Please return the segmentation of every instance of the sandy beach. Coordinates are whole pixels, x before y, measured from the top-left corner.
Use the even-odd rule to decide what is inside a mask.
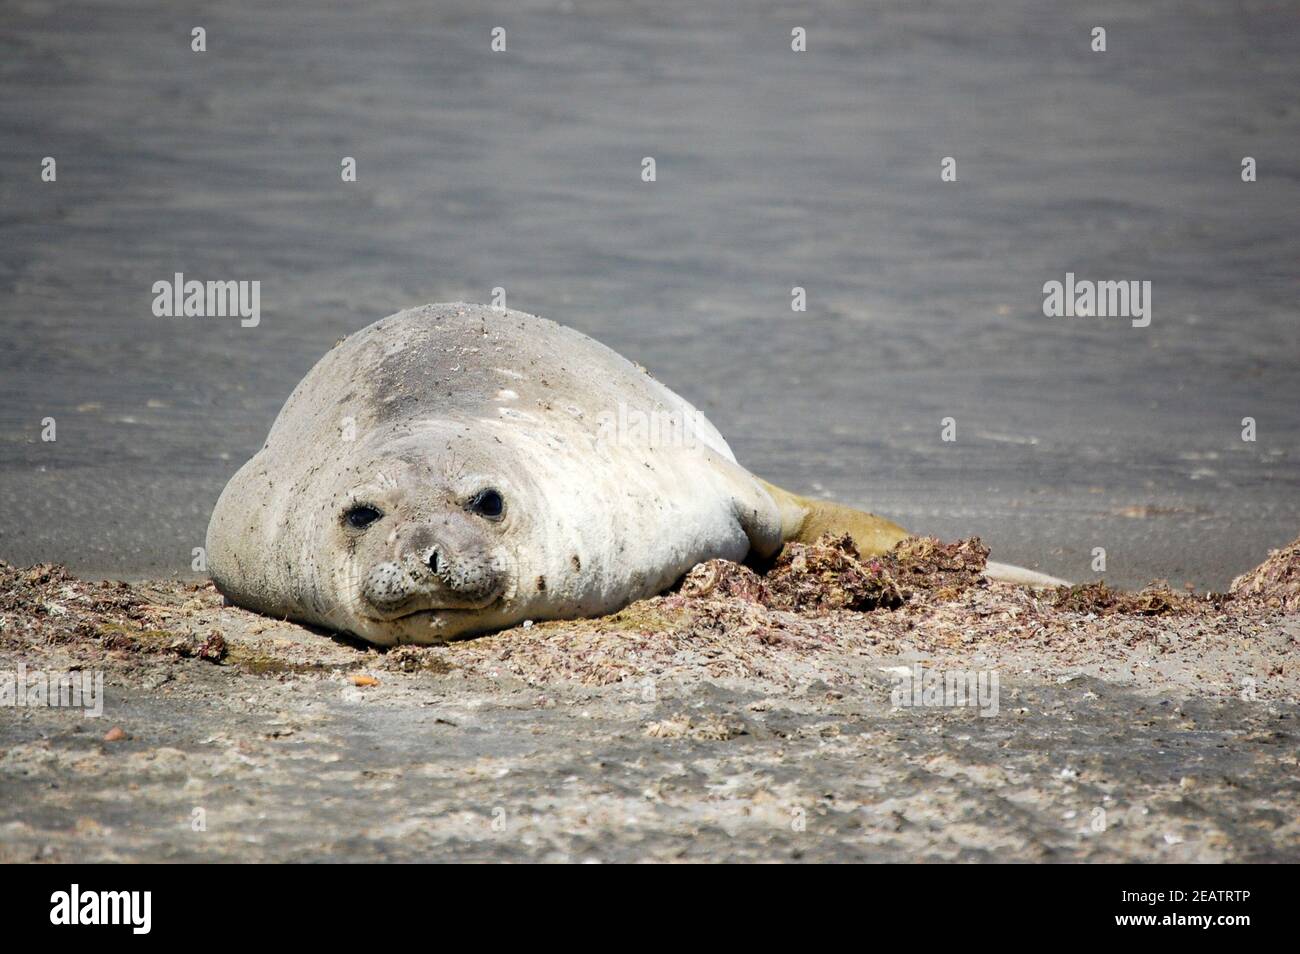
[[[910,565],[857,559],[833,547],[802,547],[764,576],[721,560],[695,568],[676,591],[595,621],[540,623],[450,645],[383,651],[227,606],[205,583],[84,583],[58,567],[0,568],[0,670],[102,672],[103,715],[39,706],[8,710],[0,768],[0,861],[940,861],[1267,862],[1300,860],[1299,668],[1294,663],[1300,631],[1300,540],[1228,594],[1123,593],[1096,586],[1034,592],[982,579],[982,550],[952,547]],[[925,672],[997,677],[961,700],[924,695]]]

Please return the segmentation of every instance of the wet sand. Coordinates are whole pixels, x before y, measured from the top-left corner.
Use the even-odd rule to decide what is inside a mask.
[[[922,533],[984,537],[996,557],[1074,580],[1094,579],[1092,549],[1107,549],[1107,579],[1136,587],[1154,577],[1218,588],[1300,530],[1300,323],[1296,323],[1298,23],[1294,4],[957,2],[854,5],[531,2],[489,13],[476,3],[376,3],[324,11],[305,3],[229,3],[203,16],[209,52],[190,52],[195,15],[162,3],[104,3],[73,11],[34,0],[6,5],[0,64],[0,559],[63,562],[85,576],[186,578],[220,487],[260,443],[290,389],[336,338],[403,307],[434,300],[485,300],[501,285],[510,305],[568,323],[638,361],[705,411],[751,469],[778,484],[877,510]],[[1153,323],[1044,318],[1041,287],[1069,271],[1096,279],[1153,281]],[[261,280],[262,321],[154,318],[151,285],[178,272],[202,279]],[[1107,54],[1086,49],[1096,22],[1110,29]],[[809,52],[789,52],[791,25],[808,27]],[[489,52],[489,30],[507,27],[508,53]],[[941,157],[958,159],[958,182],[939,183]],[[39,182],[41,157],[57,157],[58,182]],[[340,182],[340,157],[357,157],[358,182]],[[1240,182],[1241,156],[1258,159],[1259,181]],[[792,286],[808,289],[808,312],[790,312]],[[657,157],[658,181],[639,181],[644,155]],[[940,441],[940,420],[957,419],[957,441]],[[1257,419],[1258,441],[1240,440],[1244,416]],[[57,442],[40,441],[43,418],[57,420]]]

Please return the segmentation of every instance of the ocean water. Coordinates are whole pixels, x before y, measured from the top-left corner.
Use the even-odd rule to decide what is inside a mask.
[[[1138,584],[1159,577],[1216,589],[1300,532],[1300,3],[964,1],[930,3],[489,2],[328,4],[228,2],[201,14],[163,2],[67,4],[17,0],[0,12],[0,559],[65,562],[84,575],[187,576],[222,484],[258,446],[299,377],[340,337],[400,308],[436,300],[487,300],[502,286],[509,305],[572,325],[639,362],[706,412],[749,468],[777,484],[879,511],[920,532],[984,538],[998,557],[1068,577]],[[152,285],[179,272],[190,278],[261,281],[261,320],[154,317]],[[1151,281],[1151,320],[1045,317],[1042,286],[1070,272],[1083,279]],[[357,159],[357,182],[341,182],[341,157]],[[41,182],[42,157],[57,159],[57,182]],[[1258,182],[1241,181],[1242,157],[1256,159]],[[1090,50],[1093,27],[1107,29],[1107,51]],[[807,29],[807,52],[790,50],[793,28]],[[940,181],[942,158],[956,159],[957,181]],[[207,52],[190,50],[193,27],[206,29]],[[492,28],[506,29],[506,52],[490,50]],[[791,310],[793,287],[806,288],[807,311]],[[640,179],[645,156],[656,159],[656,182]],[[1106,549],[1106,573],[1091,569],[1096,547]],[[1255,419],[1256,441],[1241,440],[1245,417]],[[57,440],[41,440],[44,419],[55,419]]]

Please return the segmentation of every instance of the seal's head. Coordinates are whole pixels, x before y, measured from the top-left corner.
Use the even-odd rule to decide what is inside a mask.
[[[535,487],[503,466],[511,455],[485,452],[471,434],[434,432],[428,427],[401,440],[387,439],[303,472],[290,493],[263,482],[268,472],[252,461],[219,502],[209,533],[209,562],[219,588],[238,604],[348,632],[379,645],[438,642],[511,624],[522,618],[536,587],[519,585],[517,553],[533,534]]]
[[[335,555],[330,565],[323,566],[322,588],[334,593],[335,625],[379,644],[438,641],[491,626],[488,622],[510,612],[518,592],[514,554],[519,536],[526,533],[529,522],[524,489],[488,466],[469,466],[462,455],[439,461],[413,441],[385,448],[383,453],[352,468],[358,479],[345,481],[318,525],[321,551]]]

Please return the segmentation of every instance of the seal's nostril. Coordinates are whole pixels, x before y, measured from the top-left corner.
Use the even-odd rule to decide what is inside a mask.
[[[428,564],[431,570],[436,574],[439,569],[439,556],[436,549],[431,551],[428,557]]]

